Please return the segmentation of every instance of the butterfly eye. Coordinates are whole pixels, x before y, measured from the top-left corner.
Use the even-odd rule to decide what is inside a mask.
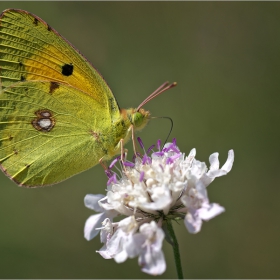
[[[137,112],[133,114],[133,125],[136,127],[140,127],[143,123],[144,117],[140,112]]]

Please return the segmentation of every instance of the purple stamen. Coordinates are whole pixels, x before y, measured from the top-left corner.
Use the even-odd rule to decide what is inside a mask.
[[[164,153],[162,150],[161,152],[157,152],[153,153],[153,155],[161,157],[165,154]]]
[[[124,162],[123,163],[124,166],[133,167],[136,165],[131,162],[126,161]]]
[[[111,183],[115,183],[116,185],[117,181],[116,174],[114,173],[109,179],[107,183],[107,185],[108,187]]]
[[[143,172],[145,171],[141,171],[139,181],[142,182],[144,178],[145,173]]]
[[[157,142],[157,147],[160,152],[161,149],[161,142],[160,138]]]
[[[172,150],[177,153],[181,153],[180,152],[175,145],[172,147]]]
[[[173,162],[173,160],[170,156],[168,159],[167,157],[166,164],[172,164]]]
[[[141,148],[144,150],[144,145],[140,137],[137,137],[137,139]]]
[[[179,158],[181,154],[180,153],[176,154],[168,158],[167,157],[166,164],[170,164],[174,162],[177,158]]]
[[[177,148],[173,142],[172,144],[171,144],[166,148],[163,149],[164,152],[169,152],[171,150],[177,153],[181,153],[180,152]]]
[[[165,152],[169,152],[171,148],[172,148],[174,144],[173,143],[171,144],[167,147],[162,150]]]
[[[151,164],[151,158],[149,157],[145,154],[142,159],[142,163],[143,165],[147,163],[150,164]]]
[[[172,142],[176,147],[176,138],[173,138]]]
[[[120,158],[120,156],[117,157],[113,160],[109,166],[109,169],[112,169],[116,163]]]
[[[150,147],[149,147],[146,153],[149,154],[149,153],[155,146],[155,144],[154,144]]]
[[[111,170],[110,169],[107,169],[106,168],[105,173],[109,180],[113,175],[113,174]]]
[[[174,160],[175,160],[181,156],[181,153],[178,153],[176,154],[171,157],[173,161]]]

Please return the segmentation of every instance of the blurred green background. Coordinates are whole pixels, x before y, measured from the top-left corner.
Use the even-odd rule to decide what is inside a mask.
[[[155,116],[171,116],[175,124],[171,138],[176,137],[181,150],[188,153],[194,146],[197,150],[197,159],[208,163],[210,153],[219,152],[221,163],[225,162],[228,150],[234,149],[236,158],[232,171],[226,176],[216,179],[208,188],[211,201],[225,206],[226,212],[207,223],[203,224],[202,231],[196,235],[190,235],[182,224],[174,226],[179,240],[185,278],[280,278],[279,215],[280,211],[279,158],[280,54],[280,2],[64,2],[0,2],[0,10],[11,8],[25,9],[41,17],[79,49],[103,75],[113,91],[121,107],[135,107],[164,81],[176,81],[179,85],[144,106]],[[122,264],[117,264],[112,260],[106,260],[94,252],[102,246],[98,237],[89,243],[82,237],[85,220],[95,212],[84,207],[83,198],[87,193],[105,193],[106,178],[100,165],[92,169],[52,187],[33,189],[19,188],[6,177],[0,173],[1,194],[0,202],[0,278],[152,278],[140,271],[136,259],[129,260]],[[159,138],[165,139],[171,125],[165,120],[155,120],[140,134],[147,147]],[[160,278],[177,278],[171,248],[165,242],[164,249],[168,269]],[[131,143],[126,147],[131,151]]]

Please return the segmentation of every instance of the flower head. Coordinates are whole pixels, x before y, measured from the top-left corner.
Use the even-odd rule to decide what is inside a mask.
[[[163,224],[168,220],[178,219],[184,219],[184,223],[189,233],[197,233],[201,230],[202,222],[207,221],[223,212],[224,208],[216,203],[209,203],[206,187],[217,177],[225,175],[231,170],[234,159],[233,149],[228,152],[228,158],[225,164],[219,169],[218,153],[212,154],[209,159],[210,163],[209,170],[205,163],[195,159],[196,150],[192,149],[188,156],[180,152],[175,140],[164,145],[163,149],[160,148],[160,141],[145,151],[143,143],[139,140],[140,145],[144,151],[144,156],[136,156],[133,163],[119,158],[113,161],[106,173],[108,177],[107,195],[99,200],[97,196],[87,195],[85,199],[86,206],[102,213],[91,216],[86,222],[85,231],[85,238],[90,240],[101,230],[101,242],[105,244],[98,252],[105,258],[113,258],[118,262],[122,262],[129,258],[138,257],[139,264],[144,272],[154,275],[162,274],[166,267],[163,253],[161,249],[164,236]],[[113,218],[119,215],[127,217],[120,221],[113,223]],[[117,162],[121,162],[121,169],[117,172],[113,172]],[[152,150],[157,146],[157,151]]]

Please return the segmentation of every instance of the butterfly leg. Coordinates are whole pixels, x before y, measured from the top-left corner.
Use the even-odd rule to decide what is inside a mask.
[[[122,139],[120,140],[121,156],[121,162],[125,172],[126,170],[126,168],[124,164],[126,157],[126,156],[128,152],[128,150],[124,148],[124,140]]]
[[[141,153],[137,151],[137,147],[135,139],[134,128],[133,124],[132,126],[131,124],[132,137],[133,149],[135,157],[139,156],[140,154],[141,156]]]
[[[100,160],[99,158],[99,164],[104,168],[105,172],[108,168],[104,162],[103,161],[103,156]]]
[[[135,157],[137,157],[136,144],[135,140],[134,127],[132,124],[131,127],[132,135],[133,149]]]

